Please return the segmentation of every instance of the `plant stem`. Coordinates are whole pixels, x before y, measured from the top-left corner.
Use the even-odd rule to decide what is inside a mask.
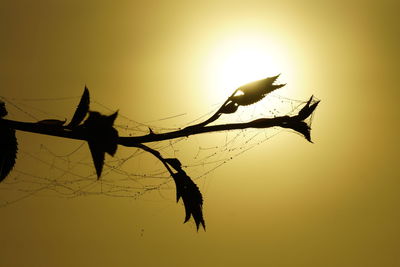
[[[158,134],[152,132],[146,135],[130,137],[118,137],[118,144],[129,147],[136,147],[140,144],[167,140],[199,134],[206,133],[254,128],[266,128],[275,127],[290,128],[298,132],[298,123],[303,123],[304,118],[296,115],[294,116],[283,116],[271,118],[263,118],[244,123],[235,123],[206,126],[202,123],[187,127],[179,130]],[[22,122],[5,119],[0,119],[0,125],[8,127],[17,130],[72,139],[83,140],[87,141],[88,139],[86,128],[83,126],[78,126],[74,128],[63,126],[53,125],[49,125],[41,123]],[[303,111],[310,108],[309,106],[303,107]],[[308,117],[313,112],[313,108],[307,116]]]

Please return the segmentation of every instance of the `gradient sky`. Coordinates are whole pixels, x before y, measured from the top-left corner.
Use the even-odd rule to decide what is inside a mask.
[[[400,94],[397,88],[400,32],[397,1],[16,1],[0,0],[0,95],[11,98],[34,97],[60,97],[81,94],[83,86],[87,84],[95,98],[139,121],[149,121],[171,115],[184,113],[203,114],[231,91],[226,88],[240,81],[231,82],[228,68],[238,46],[257,47],[251,56],[269,59],[275,63],[264,66],[266,74],[273,72],[282,73],[281,82],[287,82],[284,95],[306,100],[312,93],[322,101],[313,119],[313,145],[293,134],[284,133],[251,150],[211,173],[205,196],[204,212],[207,222],[207,232],[196,232],[192,224],[182,225],[183,207],[172,200],[154,201],[96,197],[76,198],[72,199],[32,197],[0,209],[0,266],[314,266],[400,266],[400,183],[398,127],[398,106]],[[35,145],[36,137],[24,134],[20,143]],[[72,110],[54,107],[51,112],[70,114]],[[237,72],[246,70],[243,66],[233,70]]]

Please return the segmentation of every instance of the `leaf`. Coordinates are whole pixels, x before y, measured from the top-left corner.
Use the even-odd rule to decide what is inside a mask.
[[[298,116],[299,120],[304,120],[309,117],[318,105],[320,102],[321,101],[317,101],[310,106],[311,103],[313,99],[313,96],[311,96],[311,97],[306,104],[299,112],[297,116]]]
[[[311,138],[310,132],[311,128],[310,127],[306,122],[302,121],[295,121],[290,124],[290,128],[298,132],[304,136],[307,140],[308,141],[312,143]]]
[[[202,212],[203,199],[200,191],[196,184],[195,184],[182,168],[181,162],[176,158],[168,158],[162,161],[168,164],[175,169],[176,172],[169,170],[175,182],[176,188],[176,201],[178,202],[181,197],[184,203],[185,211],[185,218],[184,223],[186,223],[192,216],[194,220],[198,231],[200,224],[205,230],[205,224]]]
[[[320,102],[319,100],[313,102],[315,103],[311,104],[313,101],[313,96],[310,97],[310,98],[304,106],[299,112],[298,115],[291,117],[291,120],[286,122],[285,124],[281,125],[281,127],[290,128],[296,131],[304,136],[308,141],[312,143],[310,134],[311,128],[309,124],[304,121],[306,119],[312,114]]]
[[[84,92],[76,109],[72,119],[71,118],[71,122],[68,125],[68,127],[72,128],[78,126],[83,120],[88,112],[89,108],[90,100],[89,91],[87,87],[85,86]]]
[[[4,180],[8,175],[13,168],[15,164],[17,154],[18,146],[16,137],[15,130],[1,125],[0,130],[0,182]]]
[[[64,125],[65,121],[66,123],[66,118],[64,121],[53,119],[44,119],[46,120],[41,120],[36,123],[38,123],[48,125],[60,126]]]
[[[92,156],[93,162],[96,170],[97,178],[99,179],[101,176],[104,163],[105,153],[102,148],[100,144],[89,140],[88,142],[90,151]]]
[[[259,80],[246,84],[238,88],[237,91],[243,94],[238,94],[231,97],[230,99],[237,104],[244,106],[254,104],[262,99],[268,94],[273,91],[286,85],[287,84],[279,84],[275,85],[273,84],[279,76],[279,75]]]
[[[87,132],[87,139],[93,160],[95,166],[98,179],[100,178],[104,164],[104,160],[105,152],[112,156],[114,156],[117,150],[118,144],[118,132],[114,127],[113,129],[113,124],[118,114],[118,111],[109,116],[103,115],[98,112],[89,112],[89,117],[85,121],[82,126]]]
[[[195,222],[198,231],[200,224],[205,230],[205,223],[202,212],[203,199],[200,191],[197,186],[185,172],[181,169],[177,172],[172,175],[176,185],[177,195],[177,201],[182,198],[185,209],[185,218],[184,223],[186,223],[192,216]]]

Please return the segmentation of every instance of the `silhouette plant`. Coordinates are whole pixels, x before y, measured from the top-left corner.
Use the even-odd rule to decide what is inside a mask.
[[[249,122],[209,125],[218,119],[223,114],[231,114],[236,112],[240,106],[247,106],[258,102],[271,92],[286,85],[275,83],[279,75],[246,84],[236,89],[212,116],[200,123],[192,125],[182,129],[163,133],[154,133],[150,128],[150,133],[140,136],[132,136],[126,137],[118,135],[118,131],[113,126],[114,122],[118,115],[118,111],[108,116],[89,110],[90,104],[89,90],[85,87],[84,92],[72,118],[70,122],[65,126],[66,121],[48,119],[35,122],[23,122],[5,119],[7,112],[4,103],[0,102],[0,182],[4,180],[13,168],[16,159],[18,146],[15,134],[15,130],[25,131],[60,137],[87,141],[92,157],[98,179],[100,179],[104,163],[105,153],[114,156],[119,145],[139,148],[155,156],[164,166],[174,180],[176,187],[176,202],[182,198],[185,209],[185,223],[192,217],[198,230],[200,225],[205,229],[205,223],[202,212],[203,199],[200,190],[184,170],[178,158],[165,158],[156,150],[149,147],[145,143],[167,140],[204,133],[252,128],[263,128],[278,127],[291,129],[299,133],[311,143],[310,126],[304,121],[312,114],[319,103],[311,97],[298,113],[293,116],[282,116],[270,118],[261,118]]]

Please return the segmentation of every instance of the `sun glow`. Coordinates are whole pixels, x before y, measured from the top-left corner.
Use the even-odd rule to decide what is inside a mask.
[[[208,69],[212,78],[213,87],[217,86],[218,90],[218,97],[225,98],[231,92],[238,87],[246,83],[282,73],[286,76],[290,71],[286,53],[284,48],[267,40],[260,38],[256,38],[253,36],[243,36],[240,38],[225,40],[218,45],[211,56],[212,59]]]

